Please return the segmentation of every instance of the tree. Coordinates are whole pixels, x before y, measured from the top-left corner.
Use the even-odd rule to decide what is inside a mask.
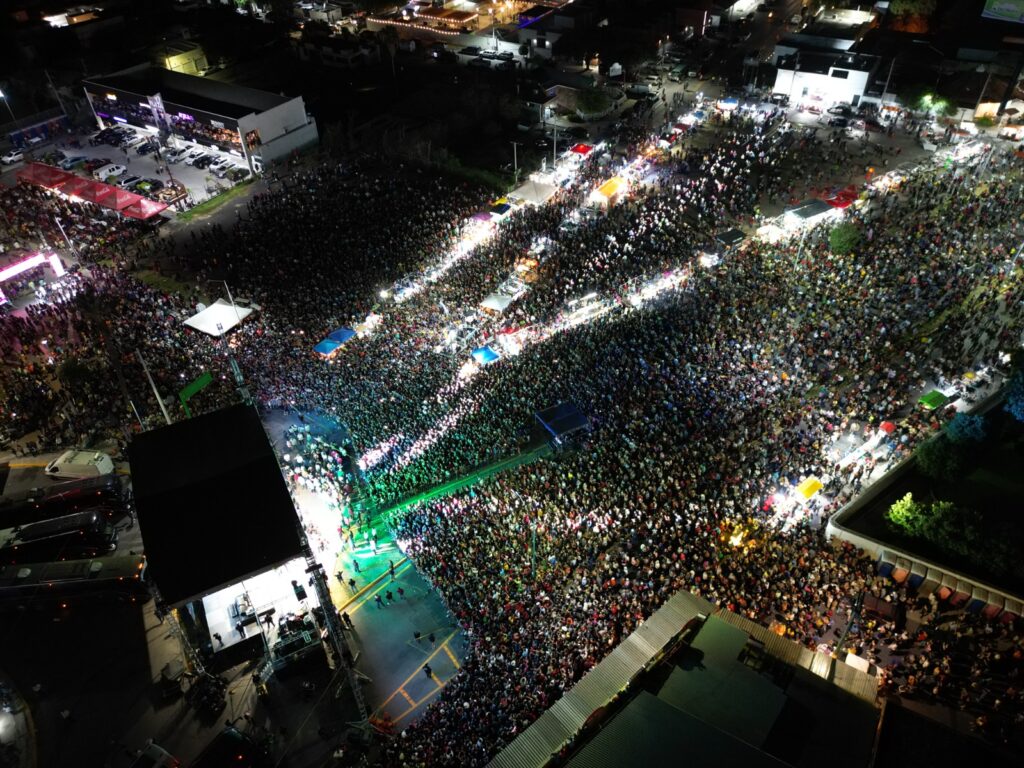
[[[920,535],[923,526],[924,506],[913,500],[913,494],[908,492],[905,496],[893,503],[885,514],[886,517],[893,526],[906,533],[913,536]]]
[[[861,242],[862,236],[861,229],[855,224],[851,222],[842,222],[833,227],[829,235],[829,242],[832,252],[838,255],[847,255],[853,252]]]
[[[90,367],[78,358],[71,357],[65,360],[58,367],[56,373],[58,379],[66,388],[73,389],[79,386],[89,378],[91,371]]]
[[[915,452],[915,456],[922,473],[933,479],[949,479],[957,476],[962,466],[962,457],[958,446],[949,440],[944,433],[919,445]]]
[[[979,442],[983,441],[987,431],[984,417],[980,415],[970,414],[960,412],[946,425],[945,432],[949,439],[955,443],[960,443],[968,441]]]
[[[588,88],[578,92],[577,101],[577,108],[580,113],[585,114],[593,114],[600,113],[608,109],[611,104],[611,99],[603,90],[596,88]]]
[[[1009,413],[1018,421],[1024,422],[1024,370],[1018,370],[1012,376],[1007,387],[1006,394],[1006,402],[1003,410]]]
[[[889,6],[889,12],[895,16],[930,16],[936,9],[936,0],[892,0]]]

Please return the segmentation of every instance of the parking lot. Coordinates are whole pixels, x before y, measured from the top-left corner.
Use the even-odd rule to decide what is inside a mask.
[[[251,177],[243,157],[191,143],[175,137],[169,139],[169,146],[155,150],[156,138],[154,134],[128,126],[118,126],[120,133],[115,135],[94,131],[37,146],[24,152],[22,160],[4,165],[0,181],[9,185],[15,184],[16,172],[26,163],[36,161],[58,166],[81,175],[121,186],[134,192],[167,202],[182,198],[187,204],[197,204]],[[193,163],[200,154],[205,154],[210,164],[205,167],[197,167]],[[111,172],[98,179],[96,174],[111,166]],[[179,188],[178,195],[170,191]]]

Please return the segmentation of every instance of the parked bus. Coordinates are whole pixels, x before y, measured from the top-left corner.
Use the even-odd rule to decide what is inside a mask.
[[[146,578],[146,559],[144,555],[117,555],[103,558],[0,566],[0,607],[42,607],[74,598],[91,597],[127,597],[145,600],[148,596],[148,584]]]
[[[97,511],[92,510],[73,514],[7,529],[0,531],[0,564],[9,565],[24,563],[57,561],[101,556],[115,550],[117,545],[117,531],[114,525]]]
[[[121,479],[114,474],[99,477],[49,484],[45,487],[29,489],[20,493],[0,499],[0,528],[19,526],[92,509],[104,510],[105,516],[113,522],[123,518],[128,511],[125,489]]]

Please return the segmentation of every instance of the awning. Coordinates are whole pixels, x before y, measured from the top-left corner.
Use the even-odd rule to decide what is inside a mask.
[[[613,177],[600,186],[597,190],[597,194],[609,200],[625,190],[627,186],[627,182],[620,177]]]
[[[485,309],[496,312],[500,314],[513,302],[513,298],[504,294],[495,292],[489,295],[481,302],[480,306]]]
[[[155,201],[145,197],[140,197],[140,199],[124,208],[120,212],[124,215],[132,218],[141,219],[147,219],[157,215],[169,207],[164,203]]]
[[[17,171],[16,177],[18,181],[24,181],[48,188],[55,188],[75,177],[76,175],[51,166],[40,163],[30,163]]]
[[[184,324],[214,337],[220,337],[239,324],[253,311],[251,308],[234,305],[223,299],[218,300],[186,320]]]
[[[355,336],[357,332],[353,329],[344,327],[335,330],[328,335],[327,339],[338,342],[339,344],[343,344]]]
[[[101,188],[107,186],[100,183],[84,177],[74,176],[63,183],[62,183],[58,189],[63,195],[85,198],[91,191],[98,187]]]
[[[499,360],[502,356],[488,345],[474,349],[471,354],[474,361],[481,365],[488,365]]]
[[[918,403],[922,405],[929,410],[933,410],[943,406],[948,402],[949,398],[939,390],[932,390],[924,395],[919,399]]]
[[[802,481],[797,487],[797,493],[805,500],[809,500],[822,490],[823,484],[817,477],[811,476]]]
[[[341,347],[341,343],[329,339],[325,339],[314,346],[313,351],[318,354],[324,357],[330,357]]]
[[[570,152],[583,156],[585,156],[593,150],[593,146],[583,143],[579,143],[570,148]]]

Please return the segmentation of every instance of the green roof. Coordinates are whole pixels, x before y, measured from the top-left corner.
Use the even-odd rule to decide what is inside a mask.
[[[932,410],[941,407],[950,400],[947,396],[938,390],[932,390],[921,397],[918,402],[928,409]]]

